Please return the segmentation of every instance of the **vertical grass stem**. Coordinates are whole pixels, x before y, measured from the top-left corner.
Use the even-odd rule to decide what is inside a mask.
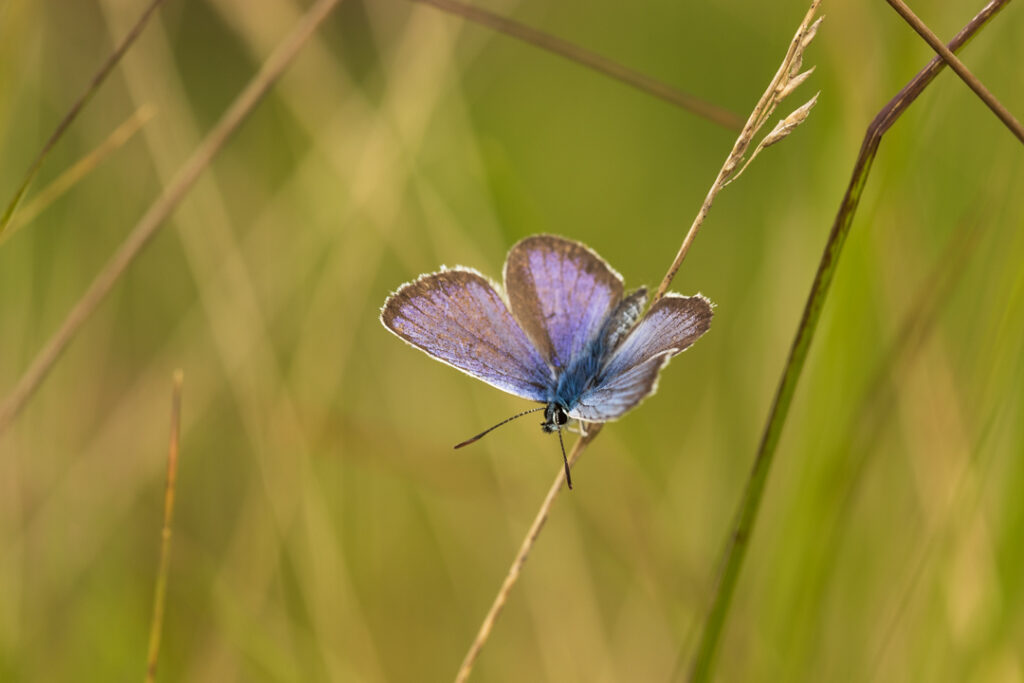
[[[168,456],[160,556],[154,598],[154,604],[150,632],[145,683],[154,683],[161,640],[169,569],[173,514],[175,498],[180,437],[181,400],[183,377],[182,370],[175,370],[172,383],[171,422]]]
[[[728,538],[710,608],[705,620],[689,680],[698,683],[709,680],[721,633],[728,614],[737,579],[754,529],[761,500],[779,440],[833,276],[882,136],[946,65],[941,57],[935,57],[882,109],[869,126],[849,183],[827,242],[774,399],[732,531]],[[949,44],[950,51],[958,51],[1010,0],[993,0],[966,25]]]

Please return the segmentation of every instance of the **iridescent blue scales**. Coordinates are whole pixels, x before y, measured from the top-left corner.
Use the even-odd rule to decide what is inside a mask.
[[[426,275],[405,285],[387,299],[381,313],[381,322],[393,333],[432,356],[513,395],[545,404],[545,431],[556,431],[570,418],[588,422],[604,422],[618,418],[656,390],[658,374],[671,357],[687,348],[710,328],[712,305],[705,297],[670,294],[655,302],[641,319],[647,293],[642,288],[624,297],[623,279],[602,258],[581,243],[555,236],[539,235],[520,240],[509,252],[503,271],[507,305],[496,286],[474,270],[457,268]]]

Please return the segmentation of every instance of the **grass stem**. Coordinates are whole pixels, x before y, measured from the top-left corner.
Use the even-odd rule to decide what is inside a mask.
[[[733,173],[740,165],[757,133],[783,98],[786,86],[798,76],[803,51],[807,44],[805,37],[812,36],[817,25],[811,23],[821,0],[813,0],[791,43],[784,58],[771,82],[753,109],[709,190],[699,210],[683,240],[675,257],[653,298],[652,303],[662,298],[670,286],[719,192],[735,177]]]
[[[709,611],[705,620],[690,676],[691,682],[709,681],[720,636],[727,617],[738,576],[753,532],[761,500],[779,440],[835,270],[882,136],[946,65],[940,57],[935,57],[882,109],[869,126],[849,183],[827,242],[790,351],[740,505],[733,530],[729,535]],[[948,44],[951,50],[958,50],[1010,0],[993,0]]]
[[[31,201],[25,203],[9,222],[5,231],[0,231],[0,245],[2,245],[23,227],[32,221],[49,206],[73,187],[80,182],[106,158],[129,141],[134,134],[155,115],[155,107],[147,104],[142,106],[120,125],[97,147],[64,171],[55,179],[36,194]]]
[[[729,130],[740,130],[742,122],[737,115],[730,111],[672,87],[646,75],[628,68],[607,58],[557,37],[475,6],[471,6],[456,0],[412,0],[428,5],[512,37],[567,59],[690,112]]]
[[[0,236],[2,236],[11,220],[18,205],[47,156],[85,106],[97,91],[110,73],[138,37],[153,14],[165,0],[152,0],[135,24],[96,73],[84,91],[67,112],[28,169],[24,178],[0,218]]]
[[[171,426],[169,443],[160,557],[155,589],[153,613],[151,624],[147,661],[146,683],[154,683],[161,640],[169,570],[173,514],[175,498],[180,437],[181,397],[182,393],[183,375],[182,370],[175,370],[172,382]]]
[[[529,554],[537,540],[548,517],[555,500],[564,487],[566,479],[564,470],[560,467],[510,567],[507,575],[496,595],[455,677],[455,683],[464,683],[468,680],[475,662],[490,635],[495,622],[506,602],[509,594],[516,583]],[[580,438],[575,444],[568,457],[570,469],[582,454],[585,447],[599,433],[601,424],[591,426],[586,436]]]
[[[341,0],[318,0],[300,18],[193,152],[171,182],[138,222],[64,319],[61,325],[38,354],[10,392],[0,404],[0,437],[4,433],[34,393],[74,337],[171,214],[229,139],[286,69],[320,24]]]
[[[938,37],[909,7],[903,0],[886,0],[897,12],[938,54],[951,68],[1010,130],[1020,141],[1024,144],[1024,128],[1006,108],[957,57]]]

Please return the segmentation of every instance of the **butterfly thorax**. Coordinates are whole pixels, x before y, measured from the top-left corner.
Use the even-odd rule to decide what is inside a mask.
[[[545,413],[546,420],[541,427],[547,432],[552,432],[567,421],[567,413],[573,409],[586,391],[601,382],[603,371],[612,353],[636,324],[646,302],[646,288],[640,288],[627,296],[613,309],[596,335],[559,376]],[[565,418],[561,423],[555,421],[560,415]]]

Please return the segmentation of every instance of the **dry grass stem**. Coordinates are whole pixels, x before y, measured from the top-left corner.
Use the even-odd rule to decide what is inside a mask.
[[[176,484],[180,437],[181,396],[182,392],[183,374],[181,370],[175,370],[172,383],[171,422],[169,443],[160,557],[156,583],[148,649],[146,683],[154,683],[160,646],[167,588]]]
[[[1024,142],[1024,128],[1005,107],[934,33],[913,12],[902,0],[886,0],[901,16],[941,57],[1023,144]]]
[[[765,148],[783,140],[798,126],[805,121],[811,109],[817,103],[818,95],[817,92],[810,100],[783,119],[779,121],[773,129],[760,141],[755,149],[745,161],[735,175],[726,180],[724,184],[727,185],[740,176],[759,153]]]
[[[556,498],[565,486],[565,472],[560,468],[551,485],[511,565],[507,575],[496,595],[489,610],[482,623],[475,638],[465,656],[455,678],[455,683],[464,683],[468,680],[475,662],[482,648],[488,639],[498,616],[506,603],[508,596],[516,582],[531,550],[540,534]],[[575,444],[568,457],[570,469],[582,454],[585,447],[600,431],[600,424],[591,427],[586,436],[580,438]]]
[[[143,105],[130,117],[120,125],[97,147],[84,157],[63,172],[22,207],[12,218],[6,231],[0,232],[0,245],[2,245],[23,227],[31,222],[50,205],[79,182],[111,154],[122,146],[155,115],[156,109],[151,105]]]
[[[80,112],[96,92],[116,65],[141,33],[151,16],[165,0],[152,0],[135,24],[93,77],[83,93],[60,122],[28,169],[21,184],[8,204],[0,220],[0,237],[4,233],[13,216],[16,209],[42,164],[50,152]]]
[[[4,433],[38,387],[75,335],[104,299],[129,266],[158,231],[226,142],[284,71],[316,29],[341,0],[318,0],[296,23],[289,34],[285,37],[195,150],[160,196],[149,208],[65,318],[60,327],[38,354],[0,406],[0,437]]]
[[[710,209],[713,199],[724,186],[724,181],[742,158],[759,129],[786,95],[795,88],[790,85],[804,81],[809,72],[800,72],[803,52],[815,34],[820,21],[810,24],[820,0],[814,0],[793,40],[781,66],[749,118],[699,211],[675,260],[663,279],[653,301],[657,301],[666,292],[699,228]],[[560,468],[531,525],[491,606],[455,677],[456,683],[464,683],[470,675],[473,665],[490,634],[494,624],[521,572],[522,568],[548,517],[555,499],[563,487],[564,474]],[[601,425],[594,425],[586,435],[576,442],[569,457],[570,466],[574,465],[586,447],[599,433]],[[813,104],[813,100],[788,117],[800,116],[800,120],[790,126],[790,130],[802,121]]]
[[[730,130],[740,130],[742,122],[736,114],[689,94],[562,39],[482,9],[453,0],[413,0],[459,16],[467,20],[487,27],[563,57],[690,112]]]
[[[816,34],[822,18],[811,23],[821,0],[813,0],[791,43],[779,68],[762,96],[754,108],[707,194],[702,205],[682,242],[675,258],[654,296],[652,304],[664,296],[681,265],[709,211],[718,193],[746,169],[745,163],[734,176],[734,172],[744,160],[753,140],[780,103],[805,80],[811,71],[802,72],[803,53]],[[772,142],[777,142],[805,120],[807,113],[817,99],[817,94],[810,101],[799,108],[783,121],[797,117],[786,132]],[[747,165],[765,145],[761,143],[747,161]]]

